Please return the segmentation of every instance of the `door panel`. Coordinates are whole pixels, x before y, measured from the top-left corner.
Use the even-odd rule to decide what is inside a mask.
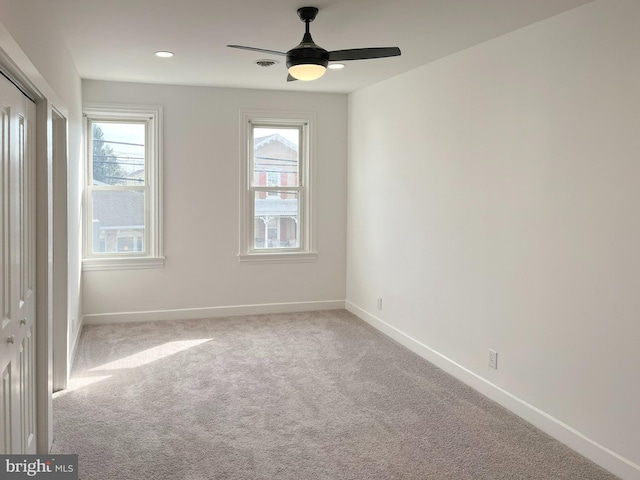
[[[35,407],[35,369],[33,364],[35,357],[32,327],[25,336],[21,345],[20,352],[20,381],[21,403],[21,423],[22,449],[23,453],[28,454],[36,454]]]
[[[0,382],[0,453],[26,454],[36,453],[35,424],[36,419],[35,402],[35,296],[34,292],[35,266],[35,168],[34,160],[35,146],[34,128],[35,106],[17,88],[4,78],[0,76],[0,102],[1,114],[0,155],[2,162],[0,166],[0,197],[2,201],[0,216],[0,259],[2,270],[0,277],[0,371],[2,375]]]
[[[11,212],[11,203],[9,197],[10,163],[10,155],[9,151],[10,143],[10,118],[11,110],[9,106],[2,104],[2,111],[0,144],[0,198],[2,202],[0,210],[0,226],[1,230],[0,243],[0,312],[1,316],[0,325],[0,337],[4,340],[12,334],[12,326],[11,315],[13,295],[11,277],[12,263],[10,247],[11,243],[11,230],[10,226]],[[6,365],[6,360],[3,355],[5,351],[0,347],[0,365]]]
[[[4,370],[0,379],[0,412],[1,416],[0,423],[0,452],[4,454],[10,454],[14,453],[12,449],[14,444],[13,435],[13,424],[12,420],[13,416],[13,402],[12,393],[13,391],[11,370],[12,364],[10,362]]]

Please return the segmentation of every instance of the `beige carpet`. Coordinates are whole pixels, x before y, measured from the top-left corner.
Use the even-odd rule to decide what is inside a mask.
[[[308,480],[457,479],[552,479],[609,480],[613,476],[386,337],[344,310],[297,314],[248,316],[206,320],[87,326],[83,332],[69,389],[54,396],[54,453],[78,453],[81,480],[274,479]]]

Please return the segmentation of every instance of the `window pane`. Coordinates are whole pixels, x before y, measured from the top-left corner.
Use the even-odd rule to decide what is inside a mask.
[[[299,248],[299,200],[297,192],[283,191],[256,191],[254,202],[254,249],[260,249],[273,248],[278,249]]]
[[[144,240],[145,236],[145,195],[143,191],[112,191],[102,190],[93,192],[93,253],[121,253],[144,252],[146,248]]]
[[[92,122],[93,148],[93,185],[132,185],[141,186],[145,185],[146,174],[145,170],[145,123],[104,122]]]
[[[300,127],[267,128],[254,126],[253,131],[254,144],[253,177],[254,186],[298,186],[299,178],[299,147]]]

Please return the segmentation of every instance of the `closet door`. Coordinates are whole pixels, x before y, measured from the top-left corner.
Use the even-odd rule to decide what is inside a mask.
[[[35,104],[28,99],[9,81],[0,76],[0,198],[1,202],[0,213],[0,454],[36,454],[35,363],[35,130]]]

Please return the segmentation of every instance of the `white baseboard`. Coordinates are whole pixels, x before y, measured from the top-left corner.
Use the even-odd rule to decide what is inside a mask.
[[[590,460],[607,470],[625,480],[640,480],[640,467],[634,463],[592,440],[559,420],[483,378],[438,352],[425,345],[354,304],[346,300],[345,308],[378,330],[463,382],[501,405]]]
[[[286,313],[323,310],[345,309],[345,304],[344,300],[298,302],[214,307],[179,309],[151,311],[107,313],[103,314],[87,314],[82,317],[82,324],[88,325],[167,320],[183,320],[233,316],[278,313]]]

